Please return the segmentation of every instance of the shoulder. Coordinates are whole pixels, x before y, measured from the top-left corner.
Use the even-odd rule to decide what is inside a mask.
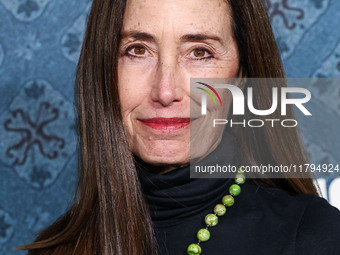
[[[289,226],[286,234],[292,236],[292,241],[295,240],[295,254],[317,255],[326,254],[340,254],[340,244],[339,240],[340,234],[340,211],[336,208],[329,204],[327,200],[312,194],[304,194],[292,195],[282,189],[262,187],[255,182],[251,182],[249,186],[253,199],[260,203],[269,216],[270,221],[275,224],[285,225]]]
[[[340,254],[340,244],[339,240],[340,234],[340,211],[336,208],[332,206],[324,199],[311,194],[307,194],[303,195],[298,195],[303,199],[308,199],[304,212],[300,220],[296,238],[296,246],[297,254]]]

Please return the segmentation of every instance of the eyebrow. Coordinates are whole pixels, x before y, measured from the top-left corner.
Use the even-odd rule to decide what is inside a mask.
[[[180,38],[180,42],[201,41],[209,40],[213,40],[218,42],[223,45],[223,41],[221,37],[212,34],[206,33],[198,33],[194,34],[188,34],[184,35]],[[153,35],[150,34],[145,32],[133,31],[130,31],[126,32],[122,32],[121,35],[121,39],[123,39],[127,37],[131,37],[137,40],[142,40],[152,42],[156,42],[156,40]]]

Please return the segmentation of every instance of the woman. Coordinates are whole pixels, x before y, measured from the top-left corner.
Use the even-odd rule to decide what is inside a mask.
[[[78,112],[79,150],[79,183],[74,205],[56,222],[41,233],[33,244],[20,247],[29,250],[29,254],[157,254],[201,254],[245,254],[340,254],[340,249],[336,238],[340,233],[340,213],[319,197],[311,179],[249,179],[243,184],[241,193],[234,204],[211,231],[211,239],[197,245],[196,231],[205,227],[204,218],[224,196],[233,179],[190,179],[188,164],[190,160],[190,124],[190,106],[189,86],[191,77],[210,78],[252,77],[267,78],[283,78],[284,74],[280,58],[262,0],[190,0],[182,1],[94,0],[89,18],[77,72],[75,100]],[[205,156],[203,162],[227,163],[237,165],[251,165],[264,163],[288,165],[304,163],[305,159],[295,128],[273,128],[265,126],[261,129],[243,128],[216,134],[209,130],[209,149],[213,148],[218,157]],[[258,109],[268,109],[271,93],[271,87],[261,86],[254,93],[261,93],[261,97],[255,97],[254,104]],[[293,118],[292,110],[288,109],[287,118]],[[279,119],[279,111],[271,116]],[[229,109],[230,101],[222,109]],[[250,112],[244,118],[251,118]]]

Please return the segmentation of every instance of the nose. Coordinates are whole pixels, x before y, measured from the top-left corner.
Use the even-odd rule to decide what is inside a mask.
[[[180,76],[176,77],[176,71],[177,67],[176,65],[176,61],[169,57],[165,60],[159,61],[156,72],[154,84],[152,91],[151,96],[153,102],[162,106],[170,106],[173,102],[180,101],[182,97],[181,96],[181,89],[178,83]]]

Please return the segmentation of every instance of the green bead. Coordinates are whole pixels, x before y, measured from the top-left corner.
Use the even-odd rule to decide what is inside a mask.
[[[235,178],[235,182],[238,184],[244,184],[246,179],[245,178],[244,174],[243,173],[240,173],[236,174]]]
[[[204,228],[200,229],[197,233],[197,236],[198,240],[202,241],[203,242],[208,241],[210,238],[210,234],[209,230],[208,230]]]
[[[236,184],[232,184],[234,185],[231,185],[229,189],[229,193],[233,196],[238,196],[240,194],[241,190],[240,186]]]
[[[214,214],[207,214],[205,218],[205,223],[211,227],[216,226],[218,222],[218,217]]]
[[[226,212],[226,208],[225,206],[221,204],[217,204],[214,209],[214,213],[215,213],[219,216],[223,216]]]
[[[190,244],[187,249],[187,253],[190,255],[201,254],[201,247],[198,245],[194,243],[192,244]]]
[[[222,202],[225,206],[229,207],[233,205],[234,203],[234,198],[230,195],[226,195],[222,198]]]

